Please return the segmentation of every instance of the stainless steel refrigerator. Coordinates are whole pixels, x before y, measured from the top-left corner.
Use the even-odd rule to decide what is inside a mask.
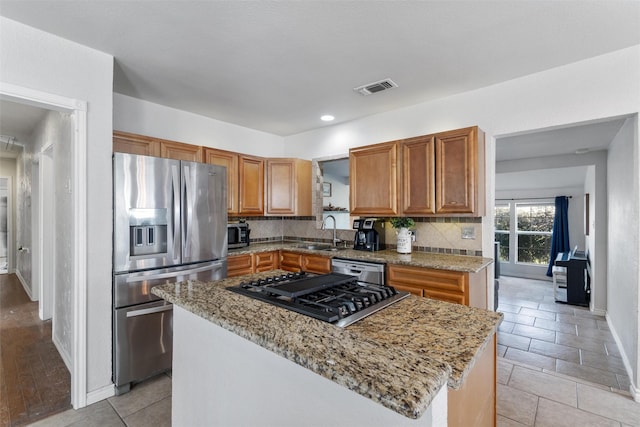
[[[226,169],[220,166],[121,153],[115,153],[113,161],[114,238],[113,269],[113,377],[117,394],[127,393],[132,382],[137,382],[170,368],[172,357],[172,305],[152,294],[151,290],[154,286],[192,279],[215,280],[227,277],[227,242]]]

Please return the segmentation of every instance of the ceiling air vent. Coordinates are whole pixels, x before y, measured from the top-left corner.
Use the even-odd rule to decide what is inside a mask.
[[[363,95],[366,96],[382,91],[398,87],[398,85],[390,79],[388,78],[375,82],[371,83],[355,88],[354,87],[354,91],[358,92]]]

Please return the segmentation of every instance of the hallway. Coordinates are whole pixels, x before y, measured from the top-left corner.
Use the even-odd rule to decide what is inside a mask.
[[[25,425],[58,412],[71,408],[70,399],[70,374],[51,339],[52,329],[51,320],[43,322],[38,318],[38,302],[31,302],[15,274],[1,274],[0,279],[0,427],[17,426]]]

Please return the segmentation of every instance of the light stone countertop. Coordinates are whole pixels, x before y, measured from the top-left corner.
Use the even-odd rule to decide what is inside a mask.
[[[342,258],[391,264],[398,264],[419,267],[464,272],[476,273],[493,263],[493,259],[484,257],[444,254],[414,251],[410,254],[401,254],[392,249],[372,252],[341,248],[339,251],[311,250],[298,247],[306,243],[318,243],[298,241],[292,242],[285,241],[283,242],[254,243],[244,248],[229,250],[228,256],[247,254],[279,250],[286,250],[325,256],[332,258]]]
[[[163,285],[152,289],[153,293],[209,321],[409,418],[419,418],[429,406],[434,396],[445,383],[455,390],[462,385],[476,358],[489,343],[502,319],[502,314],[439,301],[411,296],[343,329],[327,323],[229,291],[225,289],[250,278],[264,277],[287,272],[277,270],[210,282],[194,281]]]

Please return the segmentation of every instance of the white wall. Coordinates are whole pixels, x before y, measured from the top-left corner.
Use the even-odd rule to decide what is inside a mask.
[[[640,213],[638,196],[640,183],[639,178],[638,122],[637,116],[627,120],[609,148],[608,165],[608,216],[609,244],[608,287],[607,297],[609,302],[607,313],[612,331],[619,341],[627,363],[633,370],[632,383],[640,397],[640,392],[637,388],[639,383],[638,336],[638,295],[638,286],[640,255],[640,247],[638,241],[640,230],[638,220]]]
[[[113,129],[128,132],[181,142],[267,157],[274,157],[291,156],[283,151],[283,137],[239,126],[180,110],[114,93],[113,98]]]
[[[112,108],[113,56],[77,44],[2,17],[0,21],[0,82],[88,102],[87,123],[88,144],[87,150],[87,225],[90,235],[80,237],[87,239],[87,391],[92,392],[111,385],[111,224],[112,200],[104,195],[111,194]]]

